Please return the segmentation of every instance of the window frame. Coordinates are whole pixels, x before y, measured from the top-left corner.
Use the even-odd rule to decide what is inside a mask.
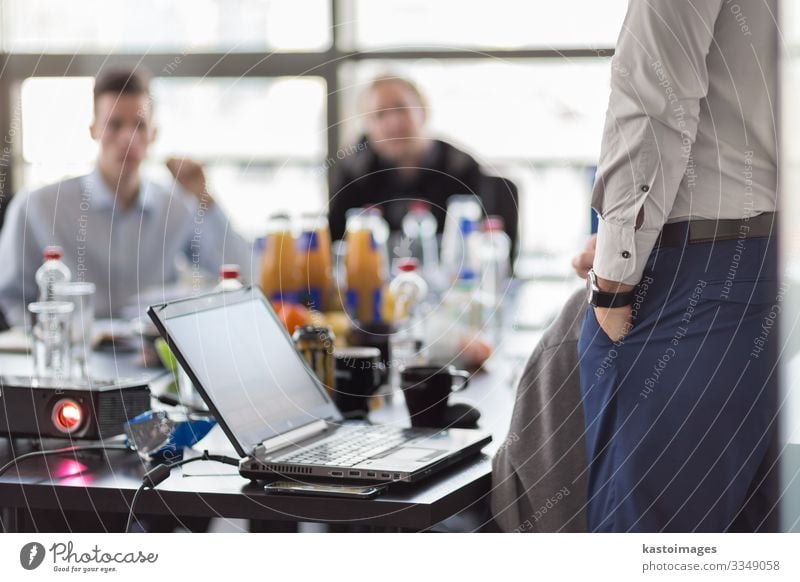
[[[23,186],[20,179],[23,161],[20,130],[20,85],[28,77],[59,77],[92,76],[103,67],[141,65],[147,67],[154,77],[241,77],[264,78],[313,76],[322,78],[326,85],[326,161],[346,144],[342,143],[339,70],[344,65],[371,60],[418,60],[423,59],[473,61],[497,60],[508,61],[539,59],[608,58],[614,55],[614,47],[492,50],[464,49],[449,50],[420,46],[398,50],[344,50],[343,46],[353,46],[353,20],[354,2],[347,0],[329,0],[332,31],[331,46],[325,51],[262,53],[169,53],[57,54],[0,53],[0,104],[0,131],[6,143],[0,144],[0,222],[3,217],[8,200]],[[565,159],[564,165],[575,165]],[[531,165],[537,165],[537,160],[530,160]],[[330,171],[327,177],[330,187]]]

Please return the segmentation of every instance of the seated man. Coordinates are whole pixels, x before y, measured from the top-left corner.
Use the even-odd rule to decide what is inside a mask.
[[[496,209],[484,190],[497,187],[482,174],[480,166],[470,155],[443,141],[429,137],[424,129],[427,113],[426,103],[419,89],[409,80],[393,76],[381,76],[371,82],[364,97],[364,121],[366,133],[356,144],[339,152],[344,158],[331,160],[332,188],[330,193],[329,216],[332,240],[338,240],[344,237],[347,210],[367,206],[379,206],[393,233],[402,231],[402,221],[412,200],[424,200],[430,203],[430,209],[437,220],[439,233],[443,230],[447,198],[457,194],[473,194],[478,196],[485,209],[485,214],[508,214]],[[513,221],[506,217],[506,229],[513,242],[516,238],[516,203],[512,205]]]
[[[181,254],[186,256],[194,272],[201,269],[216,274],[221,263],[239,263],[245,279],[251,272],[251,245],[232,231],[225,215],[208,192],[202,166],[187,160],[171,160],[166,164],[178,183],[165,187],[146,180],[140,174],[140,167],[156,134],[148,78],[134,70],[115,70],[101,73],[94,82],[94,117],[90,130],[100,149],[96,167],[90,174],[65,180],[12,198],[0,236],[0,254],[4,259],[4,267],[0,272],[0,308],[11,325],[23,324],[27,303],[38,300],[35,272],[42,262],[43,249],[49,245],[60,245],[64,251],[63,261],[71,271],[73,281],[89,281],[96,284],[95,303],[97,318],[120,317],[122,308],[137,301],[138,294],[145,288],[176,282],[179,272],[174,258]]]

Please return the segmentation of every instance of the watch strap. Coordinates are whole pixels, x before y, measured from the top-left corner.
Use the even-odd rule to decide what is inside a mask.
[[[590,296],[590,302],[593,306],[605,308],[616,308],[631,305],[634,301],[635,293],[632,291],[621,293],[612,293],[593,290]]]

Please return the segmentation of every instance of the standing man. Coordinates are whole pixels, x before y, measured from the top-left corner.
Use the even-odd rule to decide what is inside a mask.
[[[777,172],[776,87],[777,34],[775,1],[733,3],[728,0],[631,0],[612,64],[612,88],[592,203],[600,217],[596,253],[589,277],[591,306],[584,321],[579,346],[589,472],[587,518],[590,531],[768,531],[776,529],[775,469],[770,449],[776,426],[776,338],[770,317],[781,298],[777,284],[775,244]]]
[[[193,161],[172,159],[166,163],[177,182],[166,188],[141,176],[140,168],[156,135],[148,78],[138,70],[114,70],[102,72],[94,81],[94,117],[90,130],[100,149],[95,169],[88,175],[66,180],[14,198],[10,203],[0,238],[0,255],[5,263],[0,273],[0,309],[11,324],[19,325],[23,322],[27,303],[36,300],[38,292],[34,275],[41,262],[44,246],[57,245],[64,249],[64,259],[74,279],[96,283],[95,307],[98,318],[121,317],[122,307],[138,302],[138,294],[146,288],[176,282],[178,275],[176,255],[185,255],[193,270],[217,273],[220,265],[227,262],[239,263],[246,279],[251,269],[251,245],[233,232],[225,215],[207,190],[203,168]]]

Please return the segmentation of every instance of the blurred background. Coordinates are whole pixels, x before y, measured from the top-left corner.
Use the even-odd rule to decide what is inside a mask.
[[[193,157],[206,165],[216,196],[237,228],[250,239],[262,236],[268,214],[285,209],[293,214],[326,208],[329,171],[324,162],[360,134],[358,99],[371,77],[389,71],[414,79],[429,98],[431,133],[469,151],[488,171],[511,178],[520,189],[520,240],[523,262],[517,274],[523,277],[537,269],[567,274],[569,259],[584,242],[589,231],[589,194],[599,147],[608,93],[609,63],[628,1],[504,0],[490,3],[471,0],[381,0],[127,0],[110,3],[102,0],[4,0],[0,5],[0,44],[3,54],[0,75],[0,133],[10,136],[0,163],[3,167],[2,200],[21,188],[30,189],[91,170],[97,149],[87,130],[91,118],[93,74],[108,64],[145,64],[152,72],[159,136],[146,172],[153,177],[167,179],[162,160],[172,155]],[[564,221],[546,220],[556,211]],[[285,195],[292,196],[292,208],[286,208]],[[456,13],[460,26],[451,26]]]

